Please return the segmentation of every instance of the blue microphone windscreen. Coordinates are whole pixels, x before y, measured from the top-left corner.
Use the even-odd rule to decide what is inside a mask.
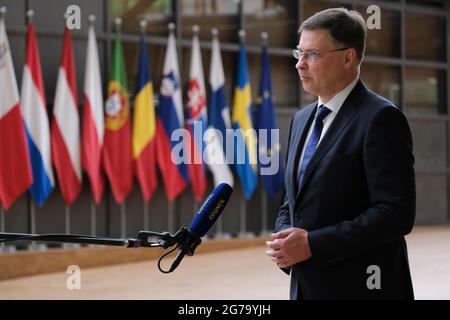
[[[215,222],[222,212],[230,197],[233,189],[229,184],[221,183],[216,187],[204,202],[197,213],[189,226],[189,230],[197,235],[197,236],[202,237],[205,235]]]

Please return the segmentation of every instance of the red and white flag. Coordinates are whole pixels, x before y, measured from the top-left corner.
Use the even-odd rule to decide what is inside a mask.
[[[8,210],[12,204],[32,183],[32,174],[24,128],[20,110],[20,104],[18,88],[8,40],[3,19],[0,17],[0,153],[1,157],[0,164],[0,203]]]
[[[103,101],[98,52],[94,27],[90,25],[88,36],[84,89],[84,105],[83,120],[82,143],[82,165],[89,177],[94,199],[97,204],[100,202],[104,189],[103,179],[101,169],[101,159],[104,131]]]
[[[206,95],[200,47],[197,33],[195,33],[192,40],[192,48],[189,80],[188,89],[188,103],[186,123],[186,128],[190,135],[187,148],[189,164],[188,163],[189,176],[194,196],[197,202],[201,202],[203,198],[207,185],[205,164],[203,160],[204,144],[203,139],[207,124]]]
[[[77,104],[77,91],[73,49],[69,30],[65,27],[64,34],[64,42],[58,77],[57,81],[51,129],[52,158],[57,174],[59,183],[63,197],[67,205],[71,205],[77,197],[80,191],[82,178],[81,173],[79,126],[79,116]]]

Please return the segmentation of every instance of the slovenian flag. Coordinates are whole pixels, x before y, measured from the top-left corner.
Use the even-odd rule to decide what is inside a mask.
[[[42,206],[54,188],[54,176],[51,161],[51,148],[49,124],[41,67],[39,51],[35,34],[34,24],[30,22],[27,29],[27,46],[25,62],[22,78],[21,97],[21,112],[25,125],[29,153],[32,167],[33,179],[33,183],[29,190],[32,196],[38,205]]]
[[[21,116],[19,94],[11,54],[4,23],[4,19],[0,17],[0,119],[0,153],[1,157],[0,164],[0,203],[7,211],[14,201],[24,192],[29,188],[32,183],[32,172],[27,147],[26,136]]]
[[[172,151],[175,146],[183,142],[183,136],[181,136],[181,141],[171,141],[171,135],[176,130],[184,128],[184,120],[181,91],[178,63],[175,38],[172,30],[169,35],[163,70],[163,76],[160,91],[159,107],[157,113],[157,162],[162,174],[167,197],[169,201],[173,201],[186,187],[188,182],[188,170],[182,159],[172,159]]]
[[[79,117],[77,99],[77,90],[74,57],[70,33],[66,26],[64,32],[64,41],[63,48],[57,81],[51,129],[52,158],[56,171],[63,198],[67,205],[71,205],[75,200],[80,192],[82,179],[81,170],[80,141],[79,132]]]
[[[234,93],[233,109],[232,114],[232,126],[235,131],[234,156],[234,161],[236,170],[243,188],[245,199],[250,199],[257,186],[257,138],[252,124],[252,120],[251,107],[252,109],[251,93],[245,45],[241,42],[240,47],[237,77],[237,82]]]

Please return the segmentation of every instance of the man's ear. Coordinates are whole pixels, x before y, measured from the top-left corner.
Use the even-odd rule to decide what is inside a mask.
[[[345,56],[344,61],[346,65],[350,65],[350,62],[355,61],[357,60],[356,51],[355,49],[351,48],[351,49],[347,51]]]

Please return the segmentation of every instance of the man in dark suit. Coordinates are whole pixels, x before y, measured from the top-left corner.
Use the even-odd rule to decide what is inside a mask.
[[[406,118],[391,102],[367,89],[359,77],[359,68],[364,56],[366,32],[365,23],[359,13],[340,8],[322,11],[307,19],[299,29],[300,39],[297,49],[293,53],[298,60],[296,66],[305,91],[318,97],[318,101],[297,112],[292,119],[289,136],[285,179],[286,193],[284,202],[280,208],[272,241],[268,241],[266,254],[283,270],[291,273],[290,299],[414,299],[405,236],[412,230],[415,216],[415,179],[411,133]]]

